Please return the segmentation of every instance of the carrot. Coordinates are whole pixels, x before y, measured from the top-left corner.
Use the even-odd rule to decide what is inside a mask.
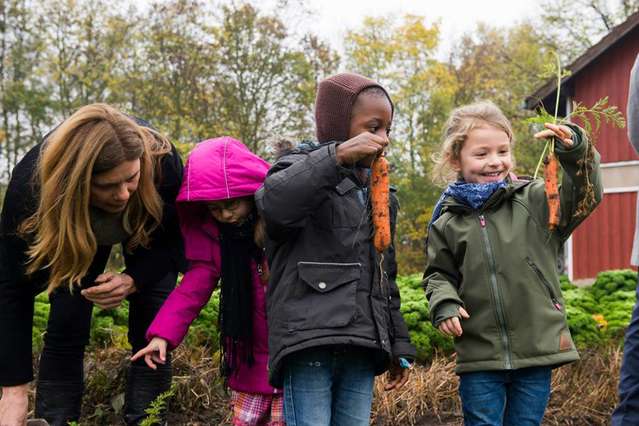
[[[373,161],[371,172],[371,195],[372,217],[374,228],[374,235],[373,242],[376,250],[380,253],[390,246],[391,240],[389,202],[389,169],[388,162],[383,156],[379,156]]]
[[[559,223],[560,215],[560,199],[558,185],[559,164],[557,159],[551,151],[544,160],[544,169],[545,189],[549,213],[548,226],[551,231],[555,229]]]

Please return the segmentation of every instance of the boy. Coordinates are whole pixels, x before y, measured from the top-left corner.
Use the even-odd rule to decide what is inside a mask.
[[[356,74],[344,73],[326,79],[319,84],[315,111],[318,144],[304,144],[280,158],[269,172],[262,189],[256,195],[257,204],[266,222],[269,241],[267,248],[271,269],[267,307],[269,323],[270,377],[272,385],[284,387],[286,425],[369,425],[374,377],[390,368],[390,380],[387,389],[400,388],[407,380],[406,360],[400,363],[400,358],[413,358],[415,353],[400,311],[399,292],[395,283],[397,271],[393,244],[380,256],[372,245],[373,231],[367,194],[368,170],[372,162],[386,148],[393,114],[393,105],[386,91],[378,83]],[[390,204],[391,228],[394,233],[398,202],[393,193]]]

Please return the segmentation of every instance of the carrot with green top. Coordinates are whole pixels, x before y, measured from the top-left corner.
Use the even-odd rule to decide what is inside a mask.
[[[536,133],[534,138],[543,139],[550,138],[548,145],[549,151],[548,155],[544,158],[544,181],[547,203],[549,212],[548,223],[548,228],[552,231],[559,225],[560,217],[559,173],[559,162],[554,153],[554,144],[556,140],[569,149],[573,144],[572,137],[572,131],[568,126],[545,123],[546,130]]]

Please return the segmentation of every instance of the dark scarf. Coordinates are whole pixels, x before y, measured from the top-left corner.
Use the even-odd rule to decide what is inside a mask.
[[[253,336],[253,301],[252,274],[250,266],[251,260],[255,260],[259,265],[262,259],[262,250],[254,243],[254,232],[256,220],[254,211],[245,222],[239,226],[219,223],[221,254],[221,287],[219,312],[220,344],[222,353],[221,372],[224,378],[228,378],[233,373],[237,371],[238,364],[243,361],[252,366],[254,361],[252,340]]]
[[[428,227],[430,229],[431,225],[439,218],[445,198],[451,196],[459,202],[465,204],[474,210],[479,210],[495,191],[499,189],[507,186],[507,182],[503,179],[502,181],[487,183],[467,183],[464,181],[458,181],[448,185],[440,197],[433,211],[432,217]]]

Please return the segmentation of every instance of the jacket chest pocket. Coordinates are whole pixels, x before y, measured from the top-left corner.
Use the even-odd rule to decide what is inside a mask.
[[[351,323],[356,313],[356,293],[361,271],[361,263],[333,263],[305,262],[298,262],[298,270],[299,280],[289,300],[289,316],[288,331],[311,329],[343,327]]]
[[[350,179],[345,179],[337,185],[331,195],[332,203],[332,216],[331,221],[333,228],[353,228],[360,227],[366,224],[368,220],[367,199],[367,195],[364,189],[360,188]]]

